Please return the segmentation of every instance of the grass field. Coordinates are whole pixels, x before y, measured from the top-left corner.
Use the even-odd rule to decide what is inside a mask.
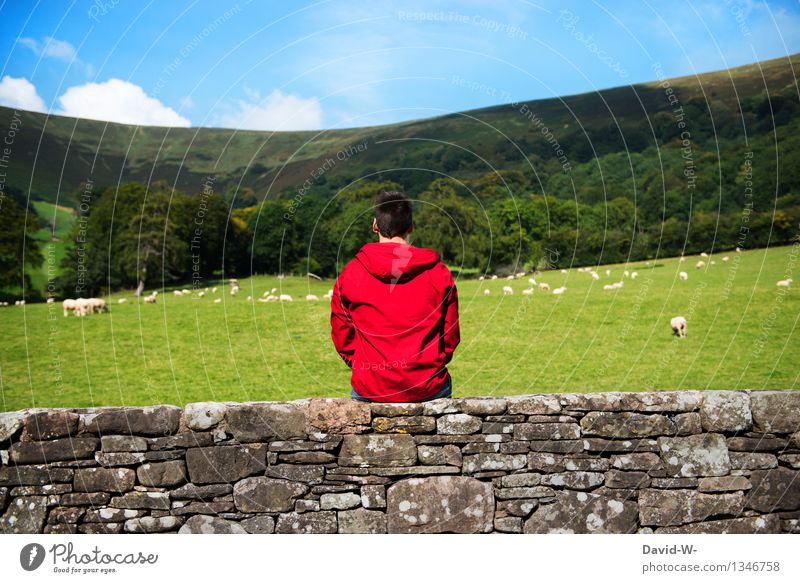
[[[797,270],[800,245],[730,254],[731,262],[723,263],[720,255],[709,258],[717,263],[700,270],[694,268],[697,257],[627,265],[640,274],[618,291],[603,291],[602,285],[621,279],[623,266],[601,266],[601,280],[594,282],[587,273],[546,272],[537,281],[569,288],[562,297],[536,291],[533,296],[521,296],[528,280],[459,281],[462,342],[451,365],[455,396],[587,391],[674,389],[796,389],[800,383],[800,280],[787,290],[774,285]],[[235,298],[221,290],[202,299],[176,298],[168,289],[160,294],[157,305],[138,304],[132,297],[124,306],[116,303],[121,294],[110,297],[111,313],[82,318],[63,318],[60,304],[0,308],[0,330],[4,331],[0,356],[0,406],[4,411],[32,407],[75,407],[109,405],[183,404],[203,400],[235,401],[280,400],[317,396],[347,396],[349,373],[329,342],[329,304],[299,301],[309,291],[321,297],[332,282],[310,282],[300,278],[255,277],[241,282],[241,293]],[[294,303],[248,303],[247,295],[258,297],[273,286],[296,297]],[[673,338],[668,321],[677,314],[688,319],[688,339]],[[502,286],[511,284],[515,295],[503,297]],[[688,282],[677,279],[680,269],[689,272]]]
[[[74,210],[69,208],[42,201],[33,201],[33,205],[39,217],[47,222],[50,227],[39,229],[33,237],[40,242],[40,247],[45,262],[38,268],[29,270],[32,285],[34,289],[42,292],[46,291],[49,270],[55,273],[65,253],[66,239],[75,221]]]

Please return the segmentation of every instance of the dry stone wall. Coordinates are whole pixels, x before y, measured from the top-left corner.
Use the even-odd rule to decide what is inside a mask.
[[[368,404],[342,399],[315,399],[278,403],[198,403],[174,407],[27,410],[0,414],[0,532],[11,533],[491,533],[800,533],[800,391],[690,391],[682,392],[547,394],[500,398],[445,399],[419,404]]]

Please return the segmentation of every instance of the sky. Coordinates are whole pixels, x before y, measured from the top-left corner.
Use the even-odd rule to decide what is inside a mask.
[[[523,100],[554,97],[655,80],[658,68],[668,77],[699,74],[800,52],[800,4],[795,0],[760,2],[754,0],[664,1],[479,0],[406,2],[331,0],[311,2],[244,0],[149,1],[119,0],[42,1],[0,0],[0,105],[55,114],[141,125],[188,127],[206,126],[278,131],[340,128],[395,123]]]

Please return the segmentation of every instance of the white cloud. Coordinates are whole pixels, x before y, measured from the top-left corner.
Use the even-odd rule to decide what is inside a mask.
[[[9,76],[4,76],[0,82],[0,105],[17,109],[44,112],[46,109],[44,102],[37,92],[36,88],[31,82],[24,78],[13,78]]]
[[[261,99],[259,93],[245,90],[249,100],[239,100],[234,110],[216,117],[216,125],[238,129],[257,130],[277,130],[282,131],[318,129],[322,127],[322,110],[318,99],[314,97],[306,98],[284,93],[277,89],[271,92],[266,98]]]
[[[190,121],[156,99],[147,95],[142,88],[129,82],[117,79],[111,79],[102,83],[90,83],[70,88],[58,99],[62,109],[57,113],[67,116],[130,124],[178,127],[190,127]]]
[[[91,64],[83,62],[78,56],[75,47],[68,42],[59,40],[52,37],[45,37],[42,43],[32,38],[20,38],[19,44],[29,49],[38,56],[45,58],[52,58],[64,61],[76,67],[83,69],[87,76],[92,76],[94,73],[94,68]]]

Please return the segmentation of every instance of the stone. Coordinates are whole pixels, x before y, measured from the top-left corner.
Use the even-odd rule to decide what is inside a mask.
[[[539,501],[535,499],[530,500],[520,499],[512,500],[498,501],[497,506],[498,510],[504,510],[510,515],[523,518],[527,518],[539,505]]]
[[[8,507],[3,515],[0,519],[0,533],[5,534],[32,534],[41,533],[43,529],[47,511],[47,497],[20,497],[11,501]]]
[[[522,414],[526,415],[549,414],[557,414],[562,410],[558,397],[551,395],[526,395],[528,396],[507,397],[507,410],[508,414]]]
[[[246,534],[250,531],[238,523],[214,516],[196,515],[191,517],[180,527],[179,534]],[[271,519],[271,517],[265,517]]]
[[[692,488],[696,488],[698,484],[698,479],[694,477],[667,477],[663,478],[659,477],[654,477],[650,483],[652,488],[677,489]]]
[[[640,491],[638,496],[640,523],[644,526],[675,526],[705,520],[713,516],[726,515],[739,515],[744,509],[745,498],[742,492],[719,494],[712,494],[700,493],[693,490],[645,489]]]
[[[78,524],[60,523],[59,524],[49,525],[45,525],[43,532],[45,534],[78,534]]]
[[[677,414],[674,419],[677,435],[684,436],[702,433],[701,417],[699,413],[695,412]]]
[[[185,500],[187,499],[208,500],[218,496],[223,496],[232,493],[234,487],[230,484],[220,484],[198,485],[190,483],[170,491],[170,496],[172,499]]]
[[[101,409],[94,413],[83,414],[86,432],[104,434],[115,434],[145,436],[153,436],[170,435],[176,433],[178,429],[182,410],[178,407],[166,405],[137,408],[119,407]]]
[[[294,511],[298,513],[309,512],[315,512],[320,510],[320,500],[297,499],[299,500],[295,500]]]
[[[153,437],[146,439],[149,449],[158,451],[163,450],[182,449],[209,446],[216,442],[215,437],[211,432],[203,432],[187,431],[174,435],[159,437]]]
[[[17,464],[27,464],[48,463],[56,461],[78,460],[92,458],[100,442],[95,438],[62,438],[49,441],[16,442],[9,449],[9,456],[11,461]]]
[[[505,488],[528,487],[539,486],[542,482],[542,475],[537,473],[523,473],[519,474],[514,474],[500,477],[500,485]]]
[[[186,453],[186,463],[191,483],[198,484],[232,482],[256,474],[262,473],[266,468],[266,447],[261,444],[247,445],[215,446],[188,449]]]
[[[466,435],[480,432],[482,427],[482,420],[478,417],[462,413],[456,413],[442,416],[436,420],[436,432],[440,435]]]
[[[72,436],[77,433],[80,419],[79,415],[70,411],[54,409],[51,410],[33,413],[25,417],[24,424],[25,430],[29,439],[33,441],[43,441]]]
[[[495,531],[505,533],[521,533],[523,530],[523,520],[519,517],[508,516],[504,517],[496,518],[494,522],[494,527]]]
[[[164,492],[150,492],[134,491],[111,499],[110,506],[114,508],[144,509],[159,510],[170,510],[170,504],[169,495]]]
[[[340,493],[326,493],[321,495],[320,500],[320,508],[323,510],[346,510],[358,507],[361,503],[361,499],[360,495],[354,492],[344,492]]]
[[[68,482],[72,481],[74,470],[66,468],[59,468],[35,465],[36,466],[18,466],[14,467],[0,466],[0,485],[9,486],[43,485],[58,482]]]
[[[589,490],[597,487],[603,484],[604,480],[604,474],[597,472],[572,471],[560,473],[542,475],[541,480],[541,485],[550,486],[563,487],[575,490]]]
[[[778,461],[782,464],[787,466],[793,469],[800,469],[800,454],[783,454],[778,457]]]
[[[459,413],[461,412],[459,401],[451,398],[441,398],[428,401],[422,403],[423,406],[422,415],[431,416],[436,416],[444,414]]]
[[[179,486],[186,483],[186,469],[183,460],[175,460],[158,463],[146,463],[137,468],[137,476],[139,483],[145,486],[154,487],[166,487]]]
[[[101,450],[104,452],[146,452],[148,448],[148,444],[145,438],[136,436],[116,435],[105,435],[101,437]]]
[[[488,434],[492,434],[496,433],[503,434],[514,434],[514,429],[517,424],[513,423],[489,422],[482,423],[481,433]]]
[[[420,445],[417,449],[418,456],[420,464],[429,465],[445,465],[445,455],[443,447]]]
[[[361,427],[369,425],[371,420],[370,404],[348,399],[313,398],[308,400],[308,406],[306,412],[306,419],[309,432],[317,431],[334,434],[351,433],[358,433],[362,431]]]
[[[627,392],[622,394],[620,400],[620,408],[624,411],[651,412],[688,412],[697,410],[700,406],[703,392],[699,391],[653,391],[649,392]]]
[[[78,532],[86,534],[118,534],[122,532],[123,527],[123,523],[86,523],[78,525]]]
[[[400,434],[383,435],[373,434],[365,435],[345,435],[339,457],[339,466],[381,466],[385,467],[408,466],[414,465],[417,460],[416,442],[412,436]]]
[[[783,467],[766,470],[752,470],[750,477],[750,481],[754,487],[748,493],[746,506],[760,512],[770,513],[781,510],[787,511],[800,509],[800,472]]]
[[[767,453],[751,453],[735,452],[731,451],[729,454],[732,470],[743,470],[766,469],[774,468],[778,466],[778,461],[775,455]]]
[[[647,473],[642,471],[630,471],[610,470],[605,473],[604,485],[608,488],[632,488],[641,489],[649,487],[651,483],[651,479]]]
[[[16,412],[9,412],[5,413],[0,413],[0,444],[9,441],[16,436],[18,432],[22,429],[24,422],[23,414]]]
[[[412,478],[399,481],[390,487],[387,492],[387,524],[389,533],[472,533],[491,532],[493,526],[494,504],[494,496],[491,485],[473,478],[461,476],[437,476],[422,478]]]
[[[622,393],[610,393],[599,393],[595,394],[589,393],[565,394],[559,395],[559,401],[561,406],[566,410],[581,411],[619,411],[621,408],[621,401]]]
[[[266,442],[276,439],[307,438],[305,408],[295,404],[287,403],[249,403],[229,407],[226,412],[226,416],[228,427],[236,440],[242,443],[257,442]]]
[[[721,476],[717,477],[705,477],[700,479],[697,487],[699,492],[722,492],[742,490],[748,490],[752,488],[752,485],[746,477],[740,476]]]
[[[269,452],[301,452],[324,451],[332,451],[341,443],[342,437],[337,437],[330,441],[310,441],[306,440],[296,441],[273,441],[269,443]]]
[[[663,468],[661,459],[657,454],[649,452],[644,452],[640,453],[634,453],[619,455],[611,455],[610,462],[614,468],[622,470],[637,470],[646,472],[652,470],[662,470]]]
[[[383,416],[387,417],[402,416],[415,416],[423,414],[423,403],[371,403],[370,405],[373,416]]]
[[[797,431],[800,414],[800,391],[751,391],[750,398],[754,430],[765,433],[791,433]]]
[[[266,470],[265,475],[269,477],[294,481],[310,484],[317,484],[322,482],[325,470],[323,466],[311,465],[277,464],[279,465],[269,466]]]
[[[137,465],[145,461],[146,457],[144,452],[112,452],[108,453],[100,452],[95,452],[95,459],[99,465],[105,468],[124,466]]]
[[[586,435],[593,435],[602,437],[621,438],[632,438],[665,435],[674,435],[676,431],[675,424],[666,416],[655,414],[646,414],[627,412],[592,412],[586,414],[581,420],[580,425],[582,432]]]
[[[463,461],[463,473],[475,473],[481,471],[503,470],[507,471],[520,470],[527,466],[527,455],[514,455],[494,453],[483,453],[481,454],[466,456]]]
[[[293,509],[295,499],[307,493],[309,489],[306,485],[292,481],[262,477],[252,477],[241,480],[234,485],[233,495],[236,508],[241,512],[285,512]]]
[[[675,527],[661,527],[655,530],[655,534],[777,534],[781,532],[781,522],[779,516],[774,513],[769,515],[707,521]]]
[[[57,495],[72,492],[72,483],[53,483],[39,486],[17,486],[12,488],[10,492],[10,497],[28,496]],[[0,489],[0,494],[8,490],[6,489]],[[5,505],[0,503],[0,509]]]
[[[124,531],[130,533],[152,533],[167,532],[175,530],[181,527],[183,522],[179,517],[173,516],[156,517],[148,516],[126,520],[124,524]]]
[[[361,504],[364,508],[371,509],[380,509],[386,507],[386,491],[384,486],[380,485],[365,485],[361,487]]]
[[[199,402],[187,404],[184,409],[184,417],[186,425],[190,429],[198,431],[204,431],[217,426],[224,418],[226,409],[226,405],[222,403],[212,402]]]
[[[560,472],[566,470],[566,459],[564,455],[554,453],[542,452],[528,453],[528,469],[535,470],[541,472]]]
[[[93,507],[102,506],[108,503],[111,498],[111,494],[104,492],[95,492],[91,493],[68,493],[61,496],[60,503],[63,506],[91,506]]]
[[[461,450],[456,446],[452,444],[446,444],[443,448],[445,458],[444,463],[447,465],[451,465],[461,467],[463,462],[463,458]]]
[[[337,519],[335,511],[321,511],[319,512],[299,514],[295,513],[279,514],[275,528],[275,532],[279,534],[335,534],[337,531]]]
[[[589,533],[634,533],[637,529],[637,505],[631,502],[623,501],[592,493],[564,490],[556,493],[556,502],[540,506],[525,523],[523,531],[527,534],[568,533],[584,534]]]
[[[225,501],[221,500],[209,502],[193,501],[184,506],[179,507],[175,507],[171,510],[171,514],[176,516],[200,514],[207,515],[216,515],[234,510],[234,505],[233,501]]]
[[[359,508],[355,510],[341,511],[337,513],[338,519],[338,533],[343,534],[385,534],[387,531],[387,520],[386,516],[383,512]]]
[[[770,437],[761,437],[757,438],[751,437],[729,437],[727,440],[727,446],[730,451],[752,452],[773,451],[781,451],[785,450],[788,444],[785,439]]]
[[[750,397],[747,393],[738,391],[704,391],[700,409],[702,428],[708,432],[735,432],[748,430],[752,425],[752,420]]]
[[[596,438],[583,439],[584,449],[588,452],[613,453],[638,452],[658,452],[659,448],[656,439],[624,440],[611,440]]]
[[[581,433],[580,426],[575,423],[524,423],[515,425],[513,431],[514,439],[530,441],[533,440],[569,440],[581,438]]]
[[[564,466],[567,471],[606,471],[610,468],[610,463],[609,459],[603,458],[584,458],[568,457],[564,459]]]
[[[46,522],[49,524],[70,523],[75,524],[82,518],[86,511],[86,509],[81,507],[58,507],[51,510]]]
[[[75,471],[73,485],[75,492],[100,492],[121,493],[133,490],[135,482],[136,474],[132,469],[124,468],[83,468]]]
[[[93,508],[86,510],[83,522],[104,522],[123,523],[127,520],[142,517],[145,512],[141,510],[114,508],[105,508],[95,509]]]
[[[462,411],[467,414],[474,415],[499,415],[505,413],[507,406],[506,399],[502,398],[484,397],[473,397],[469,398],[464,398],[459,400]]]
[[[582,440],[563,440],[559,441],[529,441],[531,451],[536,452],[565,453],[563,454],[576,453],[584,453],[584,444]]]
[[[409,416],[405,417],[377,417],[372,422],[372,427],[375,432],[380,433],[407,433],[411,434],[426,433],[430,433],[436,431],[436,421],[433,417],[419,416]]]
[[[240,524],[246,531],[247,533],[254,534],[272,534],[275,529],[275,520],[272,516],[264,515],[260,515],[242,520]]]
[[[279,454],[279,461],[298,464],[323,464],[335,462],[337,458],[335,454],[323,451],[312,451],[308,452],[302,452]]]
[[[378,476],[403,476],[414,475],[418,476],[429,475],[454,474],[460,474],[459,467],[449,466],[400,466],[398,467],[372,467],[369,473]]]
[[[707,433],[677,438],[662,437],[658,439],[660,450],[661,459],[665,467],[672,475],[689,477],[698,476],[723,476],[730,472],[731,466],[725,438],[722,434]]]

